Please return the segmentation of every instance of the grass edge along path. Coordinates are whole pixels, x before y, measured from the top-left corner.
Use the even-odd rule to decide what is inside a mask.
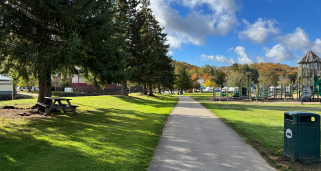
[[[320,170],[321,164],[308,164],[306,163],[289,161],[286,157],[282,156],[283,152],[283,136],[284,132],[283,127],[283,113],[286,111],[306,111],[315,113],[319,113],[321,110],[321,105],[305,105],[303,106],[295,104],[269,103],[223,103],[203,102],[199,102],[208,109],[232,129],[261,154],[271,166],[279,170],[289,171],[296,170]]]
[[[118,96],[100,96],[72,97],[72,104],[80,106],[77,110],[77,117],[73,116],[72,113],[55,113],[51,116],[34,119],[20,119],[0,118],[0,170],[24,170],[28,171],[41,170],[128,170],[147,170],[150,164],[160,138],[166,120],[178,101],[178,97],[158,95],[156,97],[140,96],[133,94],[132,97]],[[37,99],[23,99],[21,100],[0,102],[0,106],[6,105],[25,106],[29,106],[34,104]]]
[[[175,94],[177,96],[189,96],[195,100],[197,101],[202,100],[209,100],[210,97],[213,97],[213,93],[201,93],[197,92],[199,93],[183,93],[183,95],[179,95]],[[217,97],[218,97],[220,93],[216,92]]]

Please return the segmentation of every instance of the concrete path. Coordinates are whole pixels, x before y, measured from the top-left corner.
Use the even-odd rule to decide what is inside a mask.
[[[38,96],[38,94],[32,93],[23,93],[19,92],[16,94],[23,95],[34,96]]]
[[[172,112],[164,128],[164,131],[153,157],[151,164],[148,171],[201,171],[207,170],[216,171],[269,171],[274,170],[259,154],[259,153],[248,144],[237,134],[213,114],[199,103],[194,100],[190,97],[179,97],[179,102]]]

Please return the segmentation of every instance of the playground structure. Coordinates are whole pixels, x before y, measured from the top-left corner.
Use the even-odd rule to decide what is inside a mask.
[[[304,57],[299,60],[298,65],[299,63],[298,82],[298,86],[299,98],[303,101],[320,101],[319,96],[321,96],[321,92],[320,88],[321,84],[321,78],[320,80],[321,74],[321,58],[320,58],[310,50],[308,53],[306,53]],[[317,95],[317,98],[315,98],[315,95]]]
[[[241,86],[241,92],[239,87],[232,87],[224,89],[221,85],[215,85],[213,89],[213,100],[215,101],[219,100],[220,101],[229,101],[229,99],[232,100],[241,100],[246,99],[250,100],[252,98],[251,95],[251,87],[250,85],[251,83],[249,75],[246,75],[242,80],[244,81],[245,85],[245,87]],[[220,90],[218,89],[222,90],[219,92],[219,96],[217,96],[217,90]]]
[[[301,102],[316,101],[321,101],[320,97],[321,95],[321,58],[320,58],[310,50],[298,61],[299,66],[297,84],[291,83],[279,83],[279,85],[268,85],[263,83],[259,83],[250,85],[250,78],[248,74],[242,82],[246,85],[242,87],[242,91],[237,90],[230,92],[227,90],[220,92],[219,96],[214,92],[213,97],[214,101],[220,100],[229,100],[229,98],[235,100],[241,100],[245,99],[250,100],[278,100],[282,99],[295,100],[300,100]],[[223,86],[215,86],[214,89],[217,87],[221,87],[221,91]]]
[[[263,99],[264,100],[268,100],[275,99],[273,100],[288,99],[294,99],[293,94],[294,96],[294,89],[295,85],[290,83],[287,85],[282,85],[282,84],[277,86],[260,84],[254,85],[256,86],[255,93],[256,95],[254,99],[257,100]]]
[[[227,89],[220,92],[218,92],[214,93],[215,91],[213,93],[213,97],[214,101],[244,100],[269,100],[294,99],[293,95],[294,95],[295,91],[294,90],[295,85],[291,84],[286,85],[282,85],[275,87],[271,85],[257,84],[252,83],[251,82],[252,86],[242,87],[242,91],[238,90],[240,89],[235,89],[234,91],[230,91]],[[217,90],[218,87],[221,88],[221,86],[215,86],[214,89]]]

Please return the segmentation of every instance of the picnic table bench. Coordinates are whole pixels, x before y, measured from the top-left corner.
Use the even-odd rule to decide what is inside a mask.
[[[64,113],[66,112],[66,109],[71,109],[71,112],[72,110],[74,116],[76,116],[76,108],[80,106],[72,105],[71,106],[70,100],[72,100],[73,99],[68,99],[57,97],[45,97],[45,98],[44,102],[38,102],[36,103],[37,107],[38,105],[43,107],[45,108],[45,112],[44,116],[48,116],[49,112],[53,109],[63,109]],[[68,103],[63,103],[60,101],[65,101]],[[37,112],[39,112],[39,108],[37,108]]]

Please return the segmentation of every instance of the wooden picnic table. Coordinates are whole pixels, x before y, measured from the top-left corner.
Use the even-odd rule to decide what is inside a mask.
[[[57,97],[45,97],[45,99],[43,103],[37,102],[36,106],[37,105],[39,105],[45,107],[45,112],[44,116],[48,116],[49,112],[53,109],[63,109],[64,113],[66,112],[66,109],[71,109],[71,112],[72,110],[74,116],[76,116],[76,108],[80,106],[72,105],[71,106],[70,100],[72,100],[73,99],[68,99]],[[68,103],[62,103],[62,101],[66,101]],[[37,112],[39,112],[39,108],[37,108]]]

